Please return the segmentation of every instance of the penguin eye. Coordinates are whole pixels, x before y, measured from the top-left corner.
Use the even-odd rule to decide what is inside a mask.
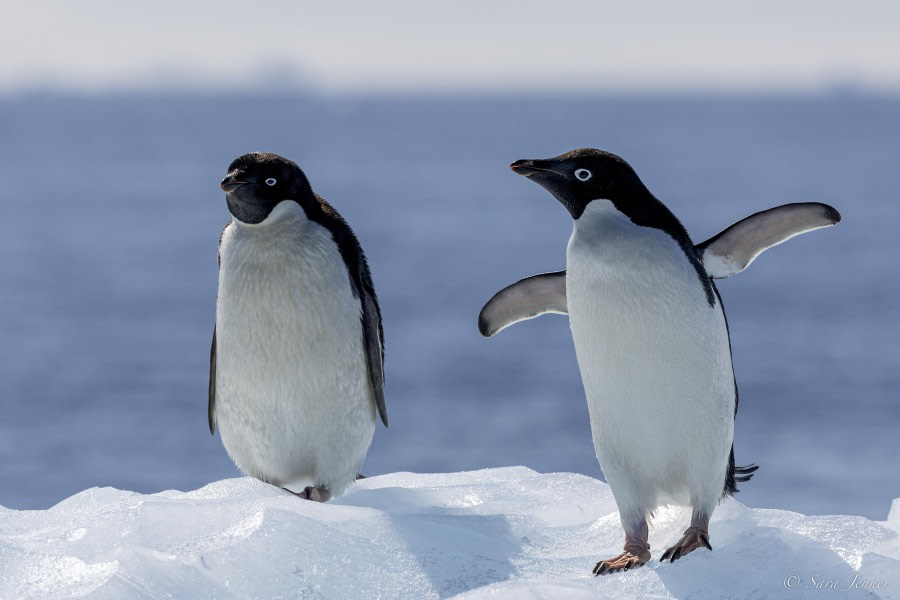
[[[574,174],[577,179],[582,182],[586,182],[588,180],[592,177],[592,172],[584,168],[580,168],[576,170],[575,169]]]
[[[276,185],[277,181],[275,178],[269,178],[265,180],[265,184],[268,186],[272,186]]]

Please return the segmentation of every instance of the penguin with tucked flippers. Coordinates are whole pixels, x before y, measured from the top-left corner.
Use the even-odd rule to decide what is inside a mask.
[[[313,192],[304,172],[294,162],[275,154],[255,152],[235,158],[221,184],[232,219],[225,227],[219,240],[219,279],[215,327],[211,349],[208,414],[210,432],[218,429],[227,452],[242,472],[306,498],[323,501],[342,493],[355,479],[373,438],[376,412],[387,426],[384,392],[384,350],[381,314],[365,255],[351,228],[332,206]]]
[[[593,149],[579,149],[548,160],[518,160],[510,168],[547,189],[571,214],[575,225],[567,249],[567,270],[529,277],[498,292],[481,310],[478,329],[488,338],[511,324],[549,312],[568,315],[588,406],[596,455],[616,501],[625,535],[624,552],[595,566],[595,575],[629,569],[649,561],[648,520],[658,506],[669,503],[692,506],[692,520],[683,537],[660,557],[674,561],[701,546],[711,549],[707,524],[719,500],[736,492],[738,482],[749,481],[757,466],[736,467],[733,454],[734,421],[738,403],[727,322],[714,279],[729,277],[745,269],[761,252],[800,233],[837,224],[841,215],[832,207],[817,203],[788,204],[749,216],[696,247],[680,222],[644,185],[630,165],[614,154]]]

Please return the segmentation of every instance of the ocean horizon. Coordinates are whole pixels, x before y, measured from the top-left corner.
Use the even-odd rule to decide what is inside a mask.
[[[900,409],[900,282],[894,262],[900,248],[896,174],[900,165],[900,98],[838,90],[813,95],[745,94],[596,95],[326,96],[312,94],[174,93],[67,94],[36,92],[0,95],[0,199],[0,482],[0,505],[17,509],[46,508],[88,487],[109,486],[146,493],[169,489],[189,490],[238,474],[217,437],[210,437],[206,423],[208,357],[215,310],[217,236],[229,218],[219,184],[231,159],[249,150],[273,151],[297,161],[313,185],[350,222],[368,257],[385,320],[387,429],[378,424],[364,473],[449,472],[522,464],[540,472],[574,472],[602,478],[591,441],[587,410],[566,318],[552,315],[522,323],[487,341],[477,333],[477,313],[494,292],[524,276],[563,268],[572,219],[548,193],[509,172],[515,159],[551,157],[577,147],[598,147],[624,157],[699,243],[747,215],[779,204],[810,201],[830,203],[844,215],[839,226],[801,236],[765,253],[744,272],[718,283],[729,321],[740,404],[734,441],[737,464],[757,463],[761,469],[737,496],[744,505],[817,514],[856,514],[883,521],[900,490]]]

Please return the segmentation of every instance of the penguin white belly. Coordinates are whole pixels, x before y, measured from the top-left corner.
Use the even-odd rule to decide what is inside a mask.
[[[577,221],[568,246],[566,287],[570,324],[589,408],[593,439],[597,456],[619,506],[623,522],[645,517],[661,503],[689,504],[711,512],[723,491],[733,436],[735,392],[727,327],[719,299],[711,306],[698,274],[675,240],[662,230],[637,226],[607,200],[593,200]]]
[[[217,358],[216,385],[217,421],[224,446],[241,472],[298,492],[308,486],[325,487],[333,494],[340,494],[356,477],[374,434],[375,411],[363,346],[360,302],[353,294],[346,267],[329,230],[309,220],[297,202],[282,201],[264,222],[254,226],[234,222],[225,232],[219,248],[221,260],[216,319]]]

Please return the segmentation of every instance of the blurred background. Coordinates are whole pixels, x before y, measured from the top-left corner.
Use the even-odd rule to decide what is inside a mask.
[[[43,509],[89,486],[112,486],[142,492],[194,488],[238,473],[206,425],[208,355],[215,310],[217,238],[229,216],[218,184],[232,158],[251,150],[275,151],[298,161],[317,190],[350,220],[368,255],[384,312],[389,430],[379,426],[364,473],[456,471],[508,465],[602,476],[594,456],[583,393],[566,318],[551,315],[521,324],[488,341],[478,335],[475,316],[492,293],[523,276],[563,268],[571,218],[545,191],[507,170],[514,159],[553,156],[582,145],[607,149],[627,158],[651,190],[680,217],[697,243],[755,211],[788,202],[823,201],[838,207],[845,219],[838,227],[802,236],[766,253],[744,273],[718,284],[728,313],[741,402],[735,441],[737,463],[762,466],[737,498],[751,506],[885,518],[893,498],[900,497],[900,303],[898,175],[900,160],[900,3],[774,2],[713,7],[699,1],[634,3],[500,1],[434,4],[402,1],[323,3],[156,2],[142,7],[103,0],[76,4],[55,1],[7,6],[0,33],[0,506]]]

